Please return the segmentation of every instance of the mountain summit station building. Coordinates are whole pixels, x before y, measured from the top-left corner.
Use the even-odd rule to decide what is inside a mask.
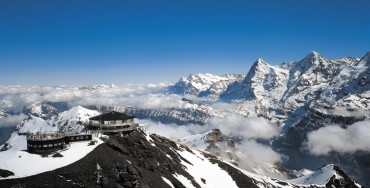
[[[134,121],[135,116],[129,115],[124,113],[113,111],[106,113],[96,116],[90,118],[89,117],[90,121],[88,128],[90,130],[95,130],[105,134],[111,134],[127,132],[133,131],[138,125]]]

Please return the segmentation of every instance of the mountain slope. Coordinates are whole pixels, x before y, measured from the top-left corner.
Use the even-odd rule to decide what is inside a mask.
[[[89,118],[100,114],[98,111],[92,110],[87,109],[80,106],[76,106],[67,111],[62,112],[57,115],[58,116],[53,116],[48,122],[48,124],[56,126],[60,129],[58,130],[64,132],[69,132],[73,131],[80,132],[84,129],[84,125],[88,124],[89,122]]]
[[[111,136],[109,140],[104,144],[99,145],[97,148],[82,159],[70,165],[59,169],[33,176],[19,179],[12,179],[0,180],[0,187],[22,186],[39,187],[95,187],[99,186],[106,187],[252,187],[307,187],[302,185],[296,185],[278,180],[256,175],[239,169],[221,160],[201,151],[194,150],[163,137],[155,135],[149,135],[139,130],[133,132],[122,137],[118,136]],[[316,187],[323,187],[326,185],[316,185]]]

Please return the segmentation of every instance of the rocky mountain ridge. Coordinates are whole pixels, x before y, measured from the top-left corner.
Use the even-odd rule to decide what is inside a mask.
[[[197,74],[192,74],[183,77],[177,82],[172,86],[169,87],[169,93],[182,94],[180,95],[187,94],[198,95],[204,97],[216,97],[223,92],[230,83],[243,79],[244,75],[233,74],[229,74],[222,76],[213,75],[208,73],[204,74],[201,73]]]
[[[207,153],[192,149],[163,137],[155,135],[149,135],[141,130],[137,130],[128,134],[122,136],[112,136],[103,144],[99,146],[84,158],[72,164],[62,168],[25,178],[0,180],[0,186],[9,187],[17,186],[44,187],[58,187],[62,186],[67,187],[216,187],[220,186],[227,187],[293,187],[297,188],[302,187],[325,187],[329,186],[338,187],[356,187],[360,186],[350,179],[343,178],[343,176],[336,176],[336,173],[322,184],[311,185],[299,184],[295,184],[284,181],[269,178],[246,172]]]

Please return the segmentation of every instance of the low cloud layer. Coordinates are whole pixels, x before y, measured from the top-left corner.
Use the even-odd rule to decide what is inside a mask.
[[[221,129],[224,134],[228,136],[241,136],[247,139],[255,139],[259,138],[264,139],[269,139],[279,135],[281,131],[281,128],[273,124],[268,122],[266,119],[259,117],[250,118],[246,118],[240,115],[233,113],[229,113],[224,117],[216,117],[209,119],[208,123],[213,127]]]
[[[354,124],[350,126],[346,129],[344,129],[339,126],[327,126],[320,129],[312,132],[307,135],[308,140],[305,145],[312,155],[328,155],[331,151],[342,153],[352,153],[358,151],[366,151],[370,152],[370,121],[363,121]]]
[[[224,117],[213,117],[209,119],[207,125],[186,124],[188,125],[164,124],[147,120],[137,120],[141,124],[145,124],[148,132],[159,134],[167,137],[179,139],[190,135],[202,133],[209,131],[215,128],[220,129],[225,136],[240,136],[247,140],[254,139],[270,139],[280,134],[281,130],[278,126],[268,122],[266,119],[258,117],[252,118],[246,118],[237,114],[233,113],[229,113]]]
[[[282,156],[276,152],[271,149],[270,147],[256,142],[257,141],[251,140],[247,140],[249,141],[246,141],[241,144],[237,145],[237,148],[242,152],[245,157],[254,161],[272,163],[279,162],[282,160]],[[254,152],[249,152],[252,151]]]
[[[179,108],[186,107],[184,102],[181,101],[182,97],[180,95],[164,94],[166,88],[166,84],[159,84],[157,85],[151,84],[149,85],[127,85],[119,87],[112,87],[108,85],[103,85],[87,87],[75,86],[42,87],[36,86],[29,87],[27,86],[10,86],[8,87],[0,86],[0,110],[10,110],[18,112],[21,112],[24,106],[26,106],[37,103],[46,102],[67,102],[71,107],[79,105],[85,106],[92,105],[102,105],[107,106],[111,105],[149,109],[166,108]]]
[[[7,127],[12,127],[16,126],[26,118],[27,118],[27,116],[23,114],[18,115],[8,116],[6,117],[0,118],[0,128]]]
[[[154,122],[150,120],[142,120],[138,119],[137,122],[145,127],[146,131],[150,133],[154,133],[160,135],[170,138],[175,139],[179,139],[190,135],[203,133],[208,131],[212,129],[210,126],[206,125],[189,124],[185,125],[169,124],[163,124],[159,122]]]
[[[282,162],[285,157],[276,152],[269,146],[264,145],[259,143],[254,140],[246,140],[240,144],[236,145],[237,150],[236,155],[239,159],[238,167],[253,172],[271,177],[282,179],[286,179],[285,175],[279,173],[275,171],[271,171],[271,166],[278,162]]]

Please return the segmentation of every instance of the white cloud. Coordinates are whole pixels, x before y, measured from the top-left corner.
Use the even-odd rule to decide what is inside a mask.
[[[68,102],[70,106],[85,105],[104,105],[127,106],[138,108],[152,109],[157,108],[184,108],[184,102],[180,101],[182,97],[178,95],[164,94],[165,84],[156,85],[152,84],[148,85],[128,85],[117,87],[111,87],[107,85],[102,85],[89,87],[69,86],[47,87],[31,86],[33,87],[25,86],[14,86],[4,87],[0,86],[0,108],[6,110],[8,109],[18,111],[18,112],[22,110],[24,106],[42,102]]]
[[[202,133],[206,132],[211,129],[208,125],[187,124],[187,125],[166,124],[163,124],[159,122],[154,122],[150,120],[143,120],[137,119],[139,120],[135,120],[140,124],[144,125],[145,128],[147,132],[152,133],[154,133],[163,136],[174,139],[179,139],[190,135]]]
[[[280,162],[282,159],[281,155],[271,149],[271,147],[255,142],[257,141],[252,140],[248,140],[241,143],[236,146],[243,154],[245,157],[254,161],[271,163],[272,164],[276,162]],[[241,156],[243,155],[239,155],[239,157]]]
[[[27,118],[27,116],[23,114],[18,115],[8,116],[1,118],[0,119],[0,127],[13,127],[17,126],[20,122],[26,118]]]
[[[254,138],[269,139],[279,135],[281,131],[279,127],[269,122],[265,119],[260,117],[246,118],[237,114],[233,113],[229,113],[222,117],[216,117],[210,118],[208,122],[212,127],[219,128],[225,135],[230,136],[241,136],[247,139]]]
[[[226,117],[213,117],[208,120],[208,124],[204,125],[189,124],[185,125],[168,124],[164,124],[147,120],[137,120],[141,124],[145,124],[148,132],[155,133],[164,136],[178,139],[187,136],[195,134],[202,133],[212,130],[213,128],[217,128],[221,130],[224,135],[229,136],[241,136],[245,139],[249,140],[252,139],[270,139],[280,134],[281,129],[277,126],[268,122],[268,121],[263,118],[247,118],[233,113],[229,113]]]
[[[305,143],[305,147],[309,150],[311,154],[316,155],[327,155],[333,151],[343,153],[352,153],[358,151],[370,151],[370,121],[361,121],[363,122],[358,122],[344,129],[337,125],[323,127],[317,130],[307,134],[308,141]]]
[[[236,145],[237,150],[236,155],[239,159],[238,166],[243,169],[263,175],[276,178],[282,179],[286,179],[285,175],[273,170],[275,164],[282,161],[284,158],[283,156],[273,150],[270,146],[264,145],[259,143],[254,140],[248,140]]]

